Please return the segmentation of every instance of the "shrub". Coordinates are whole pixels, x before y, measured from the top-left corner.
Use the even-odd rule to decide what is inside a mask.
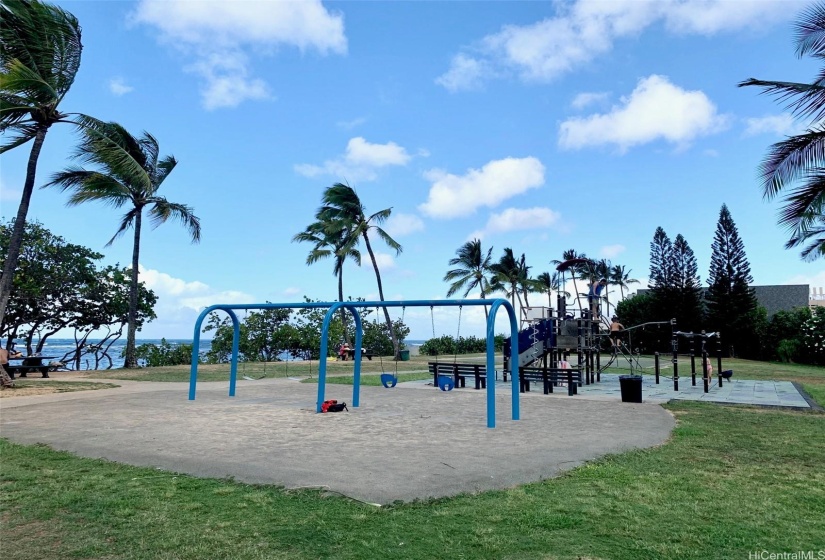
[[[432,355],[480,353],[486,352],[487,344],[487,339],[473,336],[456,338],[449,335],[445,335],[440,337],[427,340],[419,349],[420,354],[427,355]],[[494,348],[496,352],[502,351],[505,337],[502,335],[496,335],[494,339]]]
[[[164,337],[158,346],[151,343],[139,345],[136,349],[136,356],[146,367],[155,367],[179,365],[191,365],[192,344],[170,344]]]

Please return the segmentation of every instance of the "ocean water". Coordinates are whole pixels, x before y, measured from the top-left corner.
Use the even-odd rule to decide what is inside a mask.
[[[48,338],[40,354],[60,361],[68,354],[73,354],[75,347],[74,339],[64,339]],[[108,352],[108,356],[112,359],[112,368],[123,368],[124,360],[121,355],[126,343],[125,339],[119,339],[113,343]],[[80,370],[95,369],[94,357],[90,355],[84,355],[81,359]],[[202,355],[211,349],[211,339],[200,339],[199,353]],[[160,345],[162,339],[136,339],[136,345],[151,344]],[[166,339],[170,345],[191,344],[192,339]],[[25,340],[16,338],[15,349],[26,354]],[[420,346],[426,340],[413,340],[407,339],[405,343],[407,347]],[[99,369],[109,368],[109,360],[100,360]],[[283,353],[278,357],[283,360],[294,360],[288,353]],[[88,344],[98,344],[100,340],[90,340]],[[37,340],[33,341],[33,347],[36,348]]]
[[[67,339],[48,338],[40,354],[60,361],[67,354],[73,354],[75,347],[74,339]],[[119,339],[112,344],[108,351],[108,355],[112,360],[112,368],[123,368],[124,360],[121,355],[126,343],[125,339]],[[81,359],[80,370],[95,369],[94,357],[90,355],[84,355]],[[199,351],[201,355],[211,349],[211,340],[201,339]],[[136,345],[153,344],[157,345],[161,344],[161,339],[136,339]],[[187,339],[166,339],[170,345],[191,344],[193,340]],[[16,339],[15,349],[26,354],[25,339]],[[99,367],[103,369],[109,366],[108,360],[101,360]],[[98,344],[100,340],[89,340],[88,344]],[[36,339],[33,343],[33,349],[36,349]]]

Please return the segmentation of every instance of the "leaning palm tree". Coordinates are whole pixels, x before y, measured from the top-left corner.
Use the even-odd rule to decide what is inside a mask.
[[[338,278],[338,291],[339,301],[343,303],[343,270],[345,261],[350,257],[359,267],[361,263],[361,255],[357,248],[353,247],[347,248],[348,234],[346,229],[335,228],[331,230],[322,221],[316,221],[308,226],[304,231],[294,236],[292,241],[310,243],[314,245],[307,256],[306,264],[311,265],[325,258],[334,257],[333,274]],[[341,318],[346,338],[346,309],[340,308]]]
[[[484,300],[491,291],[490,277],[491,255],[493,248],[489,248],[485,256],[479,238],[467,242],[456,251],[457,256],[451,259],[448,264],[457,267],[450,270],[445,274],[443,281],[451,283],[446,297],[451,297],[459,291],[464,290],[463,294],[465,298],[474,289],[480,289],[480,298]],[[488,307],[484,305],[485,318],[488,318]]]
[[[504,291],[511,300],[511,304],[514,310],[516,309],[516,299],[521,307],[521,298],[519,288],[519,284],[522,273],[518,260],[514,255],[512,248],[505,248],[503,254],[497,263],[492,264],[490,268],[493,275],[492,286],[495,291],[499,290]]]
[[[80,166],[73,166],[55,174],[45,186],[56,186],[71,193],[67,205],[72,206],[92,201],[98,201],[116,208],[126,206],[128,210],[121,220],[120,226],[106,246],[110,245],[129,228],[134,229],[125,367],[130,368],[137,367],[135,348],[140,242],[144,208],[153,226],[157,227],[171,218],[178,219],[188,230],[194,243],[199,241],[201,232],[200,222],[188,205],[171,202],[156,193],[178,163],[172,155],[160,158],[157,139],[145,132],[137,139],[117,123],[106,123],[87,117],[81,117],[83,140],[75,152],[75,158],[83,164],[96,166],[96,170],[87,170]]]
[[[72,85],[79,68],[82,48],[80,27],[77,19],[71,14],[55,6],[35,0],[3,0],[0,4],[0,133],[12,132],[13,136],[0,147],[0,154],[33,140],[28,160],[25,182],[0,280],[0,325],[3,321],[22,244],[25,223],[34,186],[38,159],[48,130],[54,123],[67,122],[67,115],[59,111],[58,107]]]
[[[786,245],[788,249],[809,243],[802,251],[803,260],[813,260],[825,256],[825,69],[821,69],[813,84],[802,83],[758,80],[753,78],[740,82],[739,86],[756,86],[762,88],[763,93],[774,95],[791,110],[795,117],[811,119],[805,132],[772,145],[760,168],[764,198],[769,199],[784,194],[784,204],[780,211],[779,224],[787,227],[790,232],[790,238]],[[819,60],[825,59],[825,3],[816,3],[803,11],[795,25],[796,54],[800,57],[809,55]]]
[[[346,230],[346,242],[340,250],[345,253],[357,247],[362,238],[370,256],[376,277],[380,301],[384,301],[383,287],[379,270],[368,232],[372,230],[391,248],[398,254],[402,253],[403,247],[378,225],[383,223],[391,216],[392,208],[387,208],[367,216],[366,210],[356,192],[351,186],[340,183],[336,183],[324,191],[322,198],[323,205],[317,211],[316,218],[326,226],[330,231],[341,230]],[[400,359],[400,346],[387,309],[383,307],[385,319],[390,334],[396,359]]]

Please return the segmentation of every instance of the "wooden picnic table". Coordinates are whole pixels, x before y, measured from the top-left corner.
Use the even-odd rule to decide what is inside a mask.
[[[48,361],[58,358],[55,356],[22,356],[24,357],[9,358],[9,363],[3,366],[13,380],[16,374],[23,378],[27,377],[27,373],[31,371],[37,371],[41,372],[43,378],[49,378],[49,372],[50,366]],[[20,362],[19,365],[13,364],[13,362]],[[44,360],[48,360],[45,364],[44,365]]]

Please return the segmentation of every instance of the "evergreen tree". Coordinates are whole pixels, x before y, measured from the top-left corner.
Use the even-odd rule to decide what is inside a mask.
[[[672,277],[672,286],[674,290],[675,317],[677,321],[677,325],[680,330],[699,330],[702,320],[702,306],[700,280],[696,258],[686,239],[679,233],[674,241],[671,254],[671,262],[670,266]]]
[[[727,206],[722,204],[713,243],[711,261],[708,280],[709,287],[706,296],[708,312],[707,330],[720,331],[724,346],[731,355],[735,352],[745,355],[758,344],[753,333],[753,315],[756,311],[756,298],[749,285],[753,280],[743,244]]]
[[[649,287],[651,291],[651,298],[650,309],[657,320],[668,320],[674,317],[675,305],[673,304],[674,298],[673,269],[673,244],[662,227],[657,227],[653,240],[650,245],[650,268]]]

